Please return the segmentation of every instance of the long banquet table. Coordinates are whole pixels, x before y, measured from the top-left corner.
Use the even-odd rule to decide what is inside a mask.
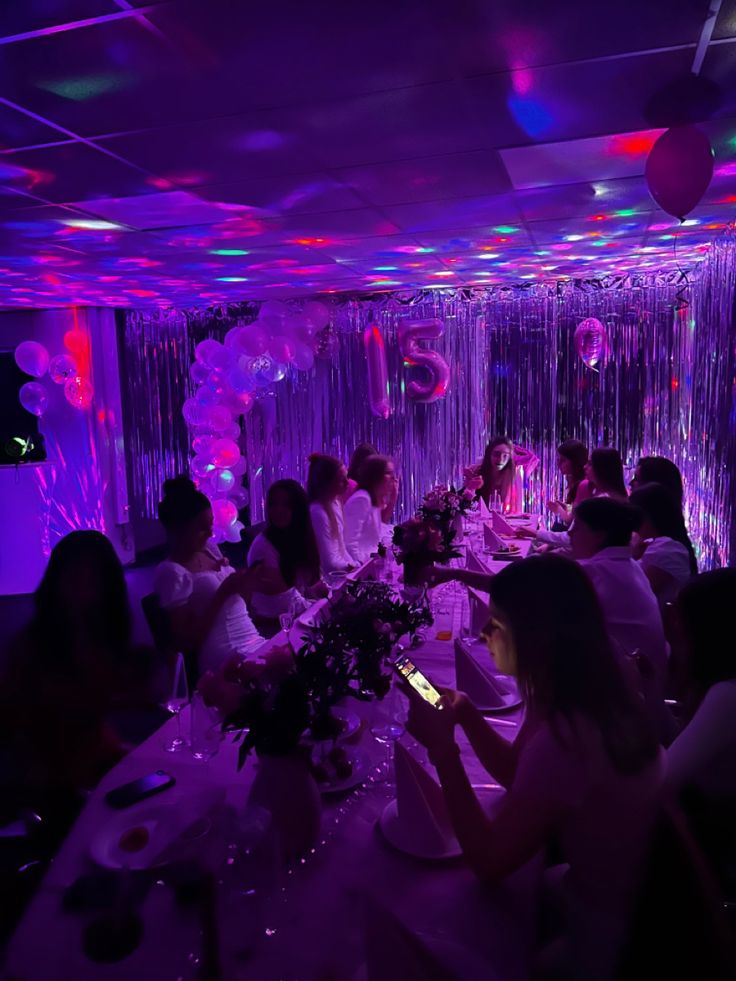
[[[484,966],[484,976],[497,981],[520,981],[528,977],[540,863],[534,861],[497,887],[481,885],[459,859],[444,864],[419,861],[394,850],[382,837],[376,822],[389,800],[384,782],[374,781],[373,772],[364,785],[339,797],[325,797],[320,842],[307,858],[283,874],[269,895],[251,897],[247,909],[232,904],[226,893],[217,896],[217,931],[222,977],[288,981],[335,981],[361,976],[365,947],[363,897],[376,897],[418,936],[467,954]],[[88,801],[21,922],[7,949],[4,977],[26,981],[106,979],[195,979],[201,975],[201,914],[175,903],[172,889],[161,880],[150,888],[140,909],[144,927],[142,942],[126,959],[113,964],[96,964],[83,954],[82,935],[85,917],[62,910],[63,894],[80,875],[94,871],[89,845],[116,815],[103,800],[106,791],[161,768],[175,776],[177,785],[151,800],[183,806],[204,789],[221,789],[234,808],[243,809],[256,764],[249,758],[242,772],[236,773],[236,746],[223,741],[219,753],[207,762],[195,760],[188,751],[170,754],[162,748],[173,719],[108,773]],[[463,589],[451,586],[434,591],[435,624],[412,654],[419,667],[439,685],[454,685],[454,640],[459,634],[468,605]],[[459,736],[464,759],[473,785],[500,793]],[[520,719],[518,709],[490,719],[505,738],[514,739]],[[377,764],[385,751],[372,738],[366,724],[359,746]],[[202,840],[203,862],[221,861],[214,829]],[[370,720],[371,704],[350,701],[349,709]],[[427,761],[423,751],[405,734],[401,741],[419,759]],[[462,968],[462,954],[457,958],[460,977],[476,970]],[[278,633],[271,643],[283,643],[285,636]],[[151,801],[129,808],[130,815]],[[493,562],[492,572],[503,566]]]

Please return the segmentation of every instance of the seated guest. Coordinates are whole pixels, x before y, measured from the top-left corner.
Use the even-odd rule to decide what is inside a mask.
[[[375,553],[382,538],[382,513],[388,496],[393,492],[395,485],[395,474],[392,462],[388,458],[376,455],[367,458],[362,464],[358,479],[358,487],[345,506],[345,545],[354,562],[359,565],[365,562]]]
[[[320,559],[322,576],[337,571],[348,570],[353,567],[353,561],[345,546],[343,508],[341,499],[347,487],[347,475],[345,466],[336,457],[320,454],[312,454],[309,459],[309,466],[307,482],[307,496],[310,503],[310,514]]]
[[[726,895],[732,895],[736,884],[736,768],[736,658],[731,640],[733,611],[736,606],[736,568],[723,568],[692,578],[680,593],[673,607],[674,630],[670,633],[674,659],[684,662],[686,686],[684,692],[685,725],[667,750],[667,782],[684,806],[691,828],[704,851]]]
[[[595,497],[609,497],[623,501],[627,500],[627,494],[624,479],[624,473],[622,459],[618,450],[609,448],[601,448],[593,451],[585,468],[586,477]]]
[[[678,627],[678,642],[683,648],[687,685],[685,704],[687,723],[668,750],[668,781],[676,790],[695,788],[711,798],[730,798],[736,806],[736,658],[731,641],[733,612],[736,607],[736,568],[714,570],[691,579],[679,594],[674,604],[674,612]]]
[[[682,512],[683,502],[684,495],[682,477],[678,467],[667,458],[659,456],[649,456],[640,458],[636,468],[634,476],[630,483],[632,490],[646,484],[655,483],[663,486],[672,494]]]
[[[213,514],[209,499],[185,476],[165,481],[164,498],[159,505],[159,518],[167,533],[169,544],[169,557],[157,568],[155,589],[162,607],[168,612],[175,642],[182,652],[196,655],[199,674],[214,670],[233,653],[248,656],[265,642],[251,620],[246,602],[256,587],[263,589],[263,584],[271,578],[265,569],[234,570],[211,539],[213,531]]]
[[[632,555],[631,538],[641,518],[635,508],[611,498],[603,497],[584,501],[576,509],[570,532],[572,555],[583,566],[597,593],[611,638],[624,656],[635,657],[642,673],[642,688],[663,741],[671,737],[673,724],[664,704],[667,670],[667,647],[659,605],[644,571]]]
[[[633,491],[630,500],[641,512],[641,522],[638,529],[639,543],[635,549],[635,553],[661,606],[674,600],[678,592],[697,571],[697,562],[692,544],[688,535],[682,513],[672,492],[662,485],[653,483],[642,485]]]
[[[528,476],[538,466],[539,460],[533,452],[514,446],[512,442],[505,437],[498,436],[487,444],[481,465],[466,469],[465,488],[477,491],[479,497],[488,506],[496,504],[505,512],[519,512],[523,505],[523,490],[521,476],[517,469],[523,467]]]
[[[0,796],[6,805],[15,796],[44,813],[44,805],[54,808],[57,802],[95,785],[100,777],[125,754],[122,742],[111,719],[117,710],[135,707],[153,707],[156,701],[154,661],[149,651],[134,648],[131,642],[131,616],[127,588],[121,563],[110,541],[100,533],[92,530],[71,532],[54,547],[42,580],[34,596],[34,614],[29,626],[13,647],[0,688],[0,740],[9,764],[0,768],[12,787]]]
[[[312,527],[306,493],[296,480],[284,479],[276,482],[269,488],[266,501],[266,529],[254,539],[248,554],[248,566],[260,563],[274,572],[274,579],[268,591],[252,593],[251,608],[255,616],[269,620],[277,620],[281,614],[300,614],[309,604],[307,600],[324,593],[319,578],[320,564],[316,541]]]
[[[664,762],[638,697],[629,689],[610,644],[598,600],[588,579],[574,562],[551,555],[510,565],[490,581],[490,618],[483,635],[499,671],[516,677],[525,702],[525,722],[513,744],[495,732],[465,694],[444,691],[441,712],[407,689],[410,702],[408,729],[426,748],[438,774],[452,825],[469,867],[483,880],[494,884],[519,868],[555,840],[567,865],[559,897],[565,932],[556,950],[556,977],[602,981],[611,977],[634,903],[659,804]],[[467,776],[453,731],[460,725],[482,765],[508,791],[492,817],[482,807]]]
[[[358,478],[360,469],[363,463],[368,457],[378,455],[378,450],[371,444],[367,443],[363,443],[358,445],[351,456],[347,471],[347,488],[342,498],[343,506],[347,501],[358,488]]]
[[[558,467],[564,478],[567,490],[564,501],[556,501],[548,503],[548,510],[554,514],[561,524],[566,525],[570,524],[574,507],[593,494],[585,475],[585,467],[588,461],[588,453],[587,448],[581,441],[574,439],[565,440],[557,449],[557,458]]]

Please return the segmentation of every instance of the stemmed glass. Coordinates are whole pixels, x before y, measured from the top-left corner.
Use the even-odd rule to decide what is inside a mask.
[[[176,734],[172,740],[164,743],[163,748],[169,752],[177,752],[182,750],[186,744],[181,727],[181,711],[189,703],[189,693],[183,654],[179,653],[177,656],[172,686],[169,696],[162,704],[167,711],[176,716],[177,721]]]
[[[334,593],[347,581],[347,572],[344,570],[335,570],[325,574],[323,578],[326,585],[329,591],[329,599],[331,603]]]
[[[393,685],[383,700],[375,704],[375,709],[370,729],[372,736],[386,748],[386,756],[378,768],[376,782],[383,782],[387,788],[392,788],[394,784],[393,767],[394,743],[402,737],[406,730],[405,721],[405,706],[399,695],[398,689]]]

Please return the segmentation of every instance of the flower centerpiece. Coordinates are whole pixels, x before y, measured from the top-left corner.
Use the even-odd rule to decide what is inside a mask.
[[[226,713],[224,728],[239,740],[238,766],[240,770],[253,749],[261,760],[250,799],[269,808],[282,835],[285,854],[298,855],[318,833],[319,797],[312,775],[311,743],[340,737],[340,720],[331,713],[338,702],[348,696],[363,700],[385,697],[391,685],[390,662],[402,637],[412,637],[420,627],[431,622],[431,613],[422,607],[397,599],[388,583],[356,581],[348,583],[332,607],[330,618],[304,636],[302,645],[295,652],[289,647],[272,648],[263,664],[242,660],[228,664],[215,699]]]
[[[475,496],[472,490],[465,488],[457,491],[452,485],[448,488],[440,485],[434,487],[425,496],[416,514],[441,529],[446,545],[461,541],[463,536],[463,518],[473,507]]]

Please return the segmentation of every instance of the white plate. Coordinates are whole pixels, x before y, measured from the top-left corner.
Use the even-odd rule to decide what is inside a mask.
[[[507,691],[503,696],[501,704],[496,704],[492,706],[473,703],[478,710],[483,713],[501,713],[512,710],[522,705],[522,700],[515,685],[511,679],[506,680],[506,676],[501,676],[495,673],[492,680],[506,688],[506,684],[513,684],[513,688]]]
[[[453,834],[447,838],[444,849],[433,852],[427,852],[419,847],[411,828],[404,825],[398,818],[397,800],[393,800],[386,806],[378,820],[378,824],[386,840],[397,850],[416,858],[435,861],[445,861],[459,857],[462,853],[460,846]],[[473,787],[480,800],[484,810],[489,811],[499,796],[506,792],[502,788],[493,786]]]
[[[336,776],[327,781],[317,781],[317,786],[323,795],[343,793],[360,785],[366,780],[370,772],[371,766],[370,760],[361,753],[348,754],[348,759],[352,765],[352,772],[350,776],[341,779]]]
[[[174,802],[152,804],[115,815],[95,834],[90,843],[90,855],[98,865],[112,869],[128,868],[136,870],[159,867],[168,864],[172,859],[177,846],[183,846],[204,835],[211,826],[210,818],[204,817],[197,820],[179,836],[177,840],[170,843],[172,847],[162,848],[162,836],[167,834],[167,830],[178,810]],[[128,851],[119,846],[122,834],[137,828],[145,828],[148,834],[148,841],[145,847],[137,851]]]

